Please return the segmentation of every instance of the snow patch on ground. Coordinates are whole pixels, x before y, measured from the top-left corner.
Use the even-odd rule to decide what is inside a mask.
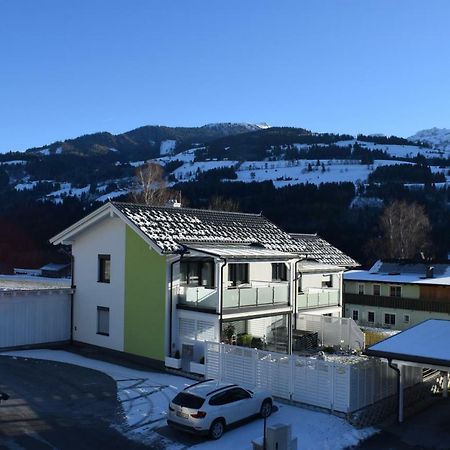
[[[0,163],[0,165],[26,165],[27,163],[27,161],[23,160],[11,160],[9,161],[5,161]]]
[[[104,202],[117,197],[128,194],[130,191],[131,190],[124,189],[123,190],[119,190],[107,193],[97,198],[96,201],[103,202]]]
[[[37,183],[38,183],[37,181],[33,181],[33,182],[24,183],[20,183],[15,186],[14,189],[17,191],[33,190]]]
[[[214,169],[224,167],[232,167],[238,164],[238,161],[203,161],[186,163],[172,172],[178,181],[190,181],[195,180],[197,171],[205,172]]]
[[[161,141],[160,148],[160,155],[163,156],[172,153],[176,146],[176,140],[163,140],[165,141]]]
[[[195,382],[186,378],[165,373],[141,371],[87,358],[74,354],[57,350],[25,350],[3,353],[3,355],[57,361],[81,366],[100,371],[112,377],[117,382],[118,398],[122,405],[128,426],[122,431],[128,436],[148,444],[156,441],[165,445],[167,449],[176,450],[186,448],[182,445],[164,439],[153,431],[164,425],[168,403],[181,389]],[[355,429],[345,420],[332,415],[277,403],[279,410],[268,419],[268,424],[285,423],[292,424],[292,435],[298,439],[298,446],[303,450],[337,450],[356,445],[362,440],[367,438],[377,432],[375,428]],[[250,450],[252,440],[261,437],[263,430],[263,421],[259,419],[229,431],[218,441],[205,441],[191,448],[198,450],[227,450],[231,449]]]

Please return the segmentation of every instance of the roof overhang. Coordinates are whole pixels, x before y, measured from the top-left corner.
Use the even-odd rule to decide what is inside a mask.
[[[67,245],[71,245],[76,236],[91,226],[108,217],[117,217],[127,224],[135,232],[154,250],[159,254],[163,254],[161,249],[141,230],[110,202],[109,202],[104,205],[53,237],[49,241],[54,245],[64,244]]]
[[[238,246],[234,245],[226,246],[220,246],[191,244],[186,246],[188,249],[198,253],[228,260],[249,260],[272,261],[286,261],[298,258],[297,254],[288,253],[269,249],[260,247],[246,246]]]
[[[429,319],[371,346],[364,353],[367,355],[382,358],[396,362],[400,364],[413,365],[423,367],[433,367],[450,371],[450,320],[434,319]]]

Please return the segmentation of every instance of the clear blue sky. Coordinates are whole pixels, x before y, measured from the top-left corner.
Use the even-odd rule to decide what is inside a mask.
[[[0,0],[0,151],[22,149],[101,130],[118,133],[147,124],[198,126],[209,122],[226,121],[267,122],[273,125],[299,126],[318,131],[381,133],[407,136],[425,127],[450,127],[450,1],[398,0],[271,0],[76,0]]]

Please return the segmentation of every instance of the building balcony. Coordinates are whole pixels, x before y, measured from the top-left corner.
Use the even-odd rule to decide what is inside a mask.
[[[178,305],[183,308],[213,311],[216,311],[218,303],[218,288],[208,288],[200,286],[180,286],[178,294]]]
[[[330,289],[310,288],[309,290],[298,294],[297,299],[297,306],[298,310],[302,310],[316,308],[335,306],[339,306],[340,302],[340,297],[338,289]]]
[[[289,305],[289,283],[281,283],[276,285],[272,284],[229,288],[224,288],[223,293],[223,312],[228,313],[256,309],[269,309],[285,307]],[[177,302],[178,308],[187,309],[203,310],[207,312],[219,311],[219,288],[212,288],[189,286],[181,286],[178,291]]]
[[[223,310],[234,310],[242,308],[250,308],[257,307],[266,308],[287,306],[289,303],[289,283],[281,283],[277,285],[254,286],[230,288],[224,289],[223,306]]]
[[[345,293],[344,296],[344,303],[348,304],[370,306],[374,306],[388,308],[408,310],[424,311],[429,312],[450,313],[450,302],[448,301],[428,299],[416,299],[397,297],[392,297],[369,295]]]

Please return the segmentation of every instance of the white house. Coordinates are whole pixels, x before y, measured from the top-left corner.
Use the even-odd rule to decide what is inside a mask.
[[[188,369],[190,361],[201,362],[204,340],[223,341],[291,353],[292,330],[295,326],[295,313],[307,304],[308,312],[340,315],[340,301],[335,300],[334,291],[341,283],[340,267],[306,259],[306,245],[277,227],[261,215],[174,207],[156,207],[115,202],[106,204],[53,238],[52,243],[72,245],[74,281],[73,336],[76,341],[139,356],[161,365],[167,356],[181,356],[183,367]],[[307,285],[309,298],[304,301],[306,274],[311,275],[311,283]],[[320,299],[314,304],[312,291],[316,282]],[[326,292],[328,304],[324,304]]]

